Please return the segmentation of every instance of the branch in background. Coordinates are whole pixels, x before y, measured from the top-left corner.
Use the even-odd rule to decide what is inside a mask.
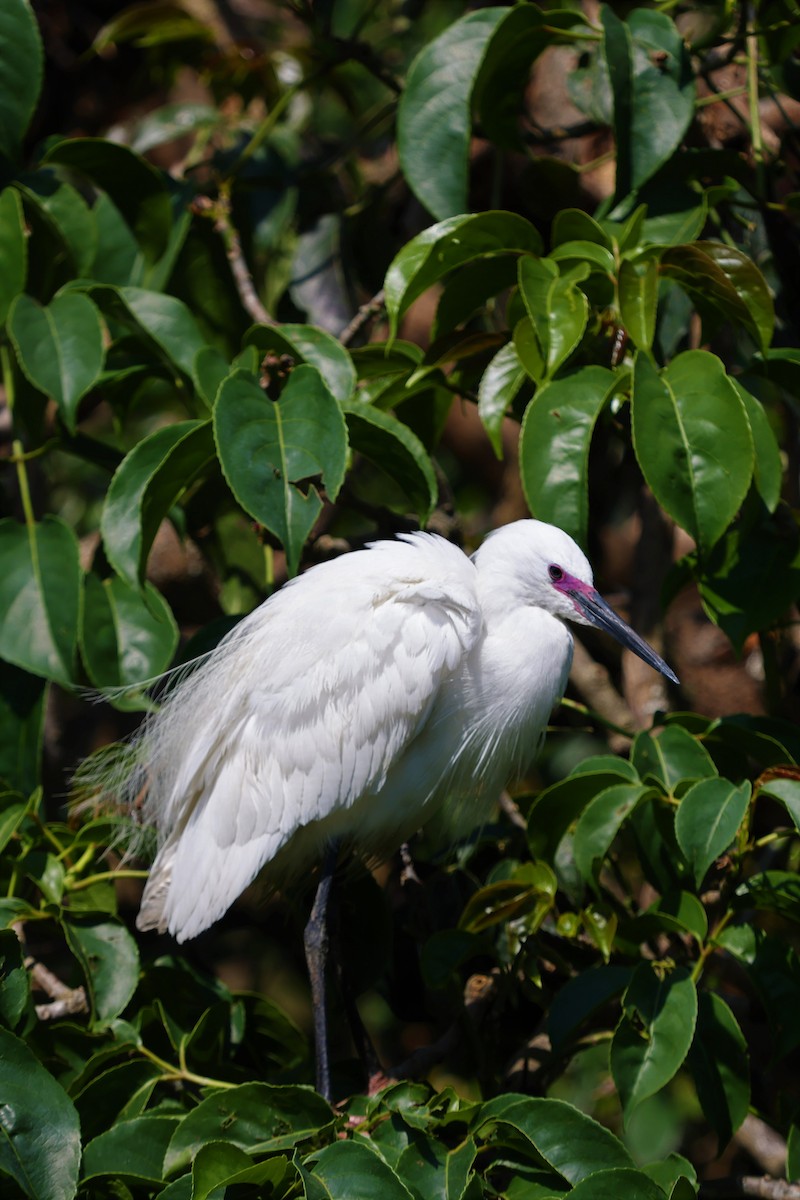
[[[613,725],[632,729],[636,727],[635,719],[625,700],[613,685],[608,670],[592,658],[580,641],[576,638],[574,642],[574,653],[570,677],[571,681],[593,710]],[[610,748],[616,752],[627,749],[631,739],[620,734],[612,733],[609,738]]]
[[[49,1002],[35,1005],[36,1016],[41,1020],[53,1020],[77,1013],[90,1011],[84,987],[72,988],[63,983],[57,976],[41,963],[36,961],[32,956],[26,956],[24,964],[30,975],[33,986],[50,997]],[[25,946],[24,928],[22,922],[15,922],[12,926],[21,945]]]
[[[339,336],[340,343],[344,346],[348,346],[352,340],[381,310],[384,306],[385,298],[384,290],[382,289],[367,302],[360,307],[354,317]]]
[[[699,1196],[703,1200],[737,1200],[741,1197],[755,1197],[764,1200],[800,1200],[800,1185],[768,1177],[746,1176],[735,1176],[727,1179],[714,1181],[700,1185]]]
[[[222,195],[215,201],[207,197],[197,197],[192,206],[194,212],[203,216],[213,217],[216,231],[220,233],[231,265],[231,270],[237,292],[244,308],[255,323],[269,325],[278,324],[266,310],[256,290],[251,273],[244,256],[239,235],[230,218],[230,202],[226,196]]]
[[[787,1158],[787,1145],[785,1139],[762,1119],[749,1113],[735,1135],[735,1140],[766,1173],[772,1176],[782,1175],[785,1171]]]
[[[445,1059],[461,1042],[465,1032],[464,1027],[471,1028],[473,1035],[477,1032],[495,993],[497,985],[497,976],[475,974],[468,979],[464,991],[464,1008],[459,1020],[455,1022],[433,1043],[418,1048],[403,1062],[387,1071],[387,1076],[392,1080],[407,1078],[424,1078],[433,1067]]]

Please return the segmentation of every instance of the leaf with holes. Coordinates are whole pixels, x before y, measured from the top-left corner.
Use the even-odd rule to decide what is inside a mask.
[[[318,487],[323,485],[333,500],[343,482],[348,444],[344,413],[314,366],[304,365],[293,369],[277,403],[269,399],[248,372],[237,370],[220,385],[214,412],[214,432],[221,464],[228,483],[242,507],[283,542],[291,575],[297,572],[302,547],[323,506]]]

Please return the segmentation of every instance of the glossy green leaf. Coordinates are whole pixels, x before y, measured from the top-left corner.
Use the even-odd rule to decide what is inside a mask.
[[[618,295],[622,324],[636,346],[643,351],[651,348],[655,334],[658,291],[658,262],[652,258],[647,260],[635,263],[629,259],[624,259],[620,266],[618,278]]]
[[[598,416],[618,385],[614,372],[599,366],[588,366],[571,375],[540,387],[526,410],[522,426],[520,446],[520,470],[525,497],[531,512],[539,519],[556,524],[567,532],[581,545],[586,546],[588,529],[588,464],[591,439]]]
[[[400,1155],[395,1166],[397,1177],[411,1190],[413,1195],[421,1195],[430,1200],[461,1200],[470,1180],[475,1177],[472,1168],[476,1155],[476,1146],[473,1138],[468,1138],[451,1149],[435,1136],[427,1136],[423,1133],[417,1135]]]
[[[208,345],[190,308],[176,297],[137,287],[113,287],[97,285],[90,288],[93,298],[108,317],[120,322],[141,337],[173,374],[177,368],[188,379],[192,378],[196,356]]]
[[[631,753],[631,760],[642,779],[652,778],[658,780],[670,791],[682,780],[701,778],[717,775],[717,769],[712,758],[702,744],[686,730],[676,725],[670,725],[655,734],[642,730],[635,738]]]
[[[481,378],[478,394],[478,412],[498,458],[502,458],[502,427],[507,410],[527,379],[527,373],[520,360],[513,341],[503,346],[494,356]]]
[[[559,991],[551,1005],[548,1017],[548,1030],[553,1048],[558,1049],[579,1030],[584,1021],[625,989],[630,981],[632,968],[610,964],[591,968],[583,971],[568,981]]]
[[[309,325],[295,324],[282,324],[275,326],[253,325],[244,336],[243,346],[254,345],[262,355],[269,352],[290,355],[297,363],[305,362],[317,368],[330,392],[342,403],[352,396],[356,383],[356,372],[350,355],[337,339],[325,331]]]
[[[43,679],[0,660],[0,781],[27,796],[38,786],[40,780],[44,717],[47,688]],[[4,843],[0,833],[0,851]]]
[[[633,436],[635,451],[646,480],[662,507],[695,539],[704,554],[719,540],[735,515],[749,488],[754,462],[753,440],[742,400],[717,357],[703,351],[689,351],[677,356],[660,375],[644,354],[637,355],[632,400]]]
[[[520,253],[539,254],[542,247],[540,236],[532,224],[516,214],[499,211],[490,211],[474,215],[453,216],[428,228],[407,243],[390,264],[385,280],[386,304],[391,326],[392,337],[396,336],[399,320],[414,300],[454,269],[481,257]]]
[[[769,512],[774,512],[780,499],[783,477],[783,469],[779,445],[763,406],[738,380],[732,379],[734,384],[743,402],[749,422],[754,445],[754,482],[756,488]]]
[[[4,614],[0,625],[0,658],[34,674],[70,686],[73,682],[80,605],[78,544],[73,530],[58,518],[47,516],[41,522],[27,527],[11,519],[0,520],[0,558],[4,564],[0,579],[0,610]]]
[[[569,1196],[575,1200],[663,1200],[664,1194],[660,1187],[642,1172],[634,1169],[617,1168],[594,1173],[591,1177],[583,1181],[570,1191]]]
[[[704,942],[708,933],[708,920],[705,908],[696,896],[687,891],[672,891],[659,898],[643,912],[620,925],[620,938],[638,944],[663,932],[689,933],[700,943]]]
[[[676,837],[683,853],[692,868],[698,889],[710,865],[731,845],[747,810],[751,794],[751,786],[748,781],[738,787],[725,778],[702,779],[692,786],[683,796],[675,818]]]
[[[481,258],[465,264],[451,273],[444,284],[438,301],[435,320],[431,330],[431,341],[434,342],[466,321],[486,304],[515,285],[517,276],[516,261],[509,255],[491,258]]]
[[[777,800],[783,805],[798,831],[800,831],[800,778],[767,778],[759,787],[758,794],[766,794]]]
[[[531,851],[534,856],[550,860],[570,825],[577,819],[587,804],[607,787],[631,779],[628,772],[607,767],[601,770],[587,774],[576,773],[552,785],[537,796],[529,814],[528,829]]]
[[[472,92],[472,105],[476,113],[481,135],[498,146],[514,151],[525,150],[521,129],[525,89],[529,81],[533,64],[547,47],[565,40],[570,44],[568,32],[576,26],[586,26],[586,20],[581,12],[523,4],[510,8],[494,30],[484,52]]]
[[[437,219],[452,217],[467,210],[468,160],[471,132],[471,98],[473,86],[492,33],[508,12],[507,8],[482,8],[470,13],[448,26],[441,35],[423,47],[410,66],[398,109],[397,140],[401,166],[408,183],[425,208]]]
[[[170,664],[178,643],[178,629],[168,604],[156,589],[146,583],[144,591],[133,587],[117,575],[103,580],[93,574],[88,574],[85,579],[81,642],[82,657],[92,683],[99,688],[125,687],[151,679],[165,671]]]
[[[637,966],[623,1001],[623,1016],[612,1040],[610,1062],[626,1122],[641,1102],[661,1089],[673,1077],[684,1061],[693,1038],[697,1014],[697,995],[693,981],[683,966],[672,969],[643,962]]]
[[[0,78],[3,82],[0,97],[0,154],[13,161],[17,160],[21,152],[23,138],[36,109],[43,78],[43,49],[37,21],[31,6],[26,0],[7,0],[0,8]]]
[[[84,1151],[82,1174],[84,1181],[104,1176],[161,1184],[165,1175],[164,1158],[171,1139],[180,1124],[180,1117],[168,1115],[145,1115],[115,1124],[112,1128],[90,1141]]]
[[[747,1116],[750,1102],[750,1075],[747,1042],[731,1010],[722,998],[713,992],[704,992],[699,995],[697,1027],[688,1060],[704,1116],[716,1133],[718,1141],[718,1154],[722,1151]]]
[[[159,526],[173,505],[215,457],[211,421],[186,421],[158,429],[140,442],[123,460],[111,481],[101,519],[101,533],[109,562],[130,586],[138,587],[143,580],[149,551]]]
[[[153,262],[166,250],[172,225],[172,209],[165,179],[155,167],[124,145],[97,138],[81,138],[59,142],[45,154],[44,162],[63,165],[82,174],[107,193],[132,230],[147,260]]]
[[[775,322],[773,301],[766,280],[752,259],[740,250],[722,243],[700,241],[672,247],[662,254],[660,269],[662,274],[674,280],[688,293],[702,302],[713,305],[726,319],[742,325],[750,332],[760,349],[766,352],[771,341]]]
[[[341,403],[347,425],[350,448],[371,461],[398,483],[413,503],[421,525],[425,525],[437,501],[438,485],[431,460],[420,440],[408,427],[391,415],[355,399]]]
[[[571,242],[579,243],[586,242],[599,246],[612,253],[612,239],[602,225],[582,209],[564,208],[558,211],[553,221],[552,234],[552,243],[555,248]],[[611,261],[613,267],[613,255]]]
[[[0,324],[4,324],[12,303],[24,288],[27,272],[27,243],[25,235],[23,210],[18,191],[9,187],[0,192]]]
[[[88,915],[84,917],[70,914],[63,927],[68,944],[83,969],[91,1002],[94,1020],[103,1023],[122,1014],[137,986],[139,971],[139,956],[135,941],[124,925],[118,920],[104,916]]]
[[[616,272],[616,266],[613,254],[603,245],[598,245],[594,241],[580,240],[570,240],[555,246],[551,251],[548,257],[553,262],[567,262],[571,261],[584,262],[592,269],[612,277]]]
[[[607,5],[600,11],[604,33],[604,51],[614,99],[614,129],[617,151],[617,174],[616,195],[618,200],[641,187],[671,156],[680,144],[694,114],[695,86],[689,55],[679,31],[666,13],[634,6],[624,24]]]
[[[575,1184],[601,1170],[632,1167],[633,1163],[625,1147],[611,1132],[567,1103],[556,1099],[532,1098],[509,1093],[489,1101],[482,1106],[472,1126],[474,1136],[484,1130],[492,1121],[508,1125],[524,1137],[549,1166],[570,1183]]]
[[[94,212],[79,191],[72,185],[59,180],[52,169],[42,168],[34,176],[25,176],[25,182],[18,185],[28,205],[35,205],[44,218],[54,226],[63,242],[66,251],[70,259],[73,272],[78,278],[90,276],[96,257],[98,245],[98,230]]]
[[[103,329],[97,309],[87,296],[67,293],[56,296],[46,308],[26,294],[19,295],[11,307],[8,325],[21,368],[34,386],[56,402],[67,427],[74,433],[79,402],[98,380],[104,361]]]
[[[552,260],[522,256],[518,266],[518,278],[520,293],[537,336],[544,366],[543,379],[549,379],[567,359],[579,343],[586,325],[588,314],[588,302],[586,296],[575,284],[576,271],[561,276]],[[585,264],[580,264],[581,270],[576,269],[578,276],[589,274]]]
[[[380,1195],[388,1200],[412,1200],[413,1194],[366,1140],[357,1142],[347,1140],[335,1142],[297,1165],[303,1182],[306,1200],[351,1200],[355,1197]]]
[[[236,1188],[248,1185],[260,1188],[259,1195],[269,1195],[276,1191],[287,1173],[288,1159],[282,1155],[276,1155],[255,1164],[245,1153],[229,1143],[220,1141],[206,1144],[199,1149],[192,1164],[192,1187],[191,1200],[206,1200],[220,1188]]]
[[[329,1104],[310,1088],[297,1086],[275,1086],[259,1083],[249,1083],[208,1096],[184,1118],[171,1140],[164,1164],[164,1174],[174,1174],[188,1167],[200,1147],[211,1141],[223,1140],[249,1153],[267,1154],[290,1148],[307,1139],[315,1136],[334,1119]]]
[[[315,482],[308,483],[306,491],[299,485],[308,480],[321,481],[332,500],[343,483],[347,449],[347,435],[343,413],[316,368],[306,364],[293,369],[277,403],[269,399],[248,374],[238,369],[221,384],[214,412],[214,432],[222,467],[232,492],[245,510],[278,537],[285,548],[290,574],[296,573],[304,543],[323,505]]]
[[[60,1085],[31,1052],[24,1042],[6,1030],[0,1028],[0,1061],[2,1065],[2,1136],[0,1140],[0,1173],[11,1176],[23,1193],[33,1200],[70,1200],[76,1193],[81,1150],[79,1121],[73,1103]]]
[[[618,784],[605,789],[592,799],[580,816],[573,837],[573,852],[576,865],[583,879],[588,882],[595,878],[598,869],[625,820],[649,791],[645,785]]]

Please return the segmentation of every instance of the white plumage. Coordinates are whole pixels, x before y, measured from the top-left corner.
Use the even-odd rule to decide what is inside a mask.
[[[564,692],[572,656],[572,636],[564,620],[602,625],[672,679],[670,669],[598,598],[586,558],[566,533],[526,519],[491,534],[472,559],[438,536],[419,532],[326,562],[291,582],[242,621],[195,671],[171,690],[159,712],[147,721],[134,751],[138,766],[119,789],[129,801],[146,780],[144,819],[157,826],[159,845],[137,922],[141,929],[167,930],[182,942],[216,922],[259,873],[274,888],[307,870],[332,839],[342,839],[372,858],[388,853],[435,813],[445,810],[459,826],[485,815],[510,775],[534,758],[552,708]]]

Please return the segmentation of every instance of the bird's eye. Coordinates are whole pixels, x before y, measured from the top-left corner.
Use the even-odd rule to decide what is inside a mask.
[[[549,575],[552,581],[556,582],[561,581],[564,577],[564,572],[562,568],[555,564],[551,564],[548,569]]]

